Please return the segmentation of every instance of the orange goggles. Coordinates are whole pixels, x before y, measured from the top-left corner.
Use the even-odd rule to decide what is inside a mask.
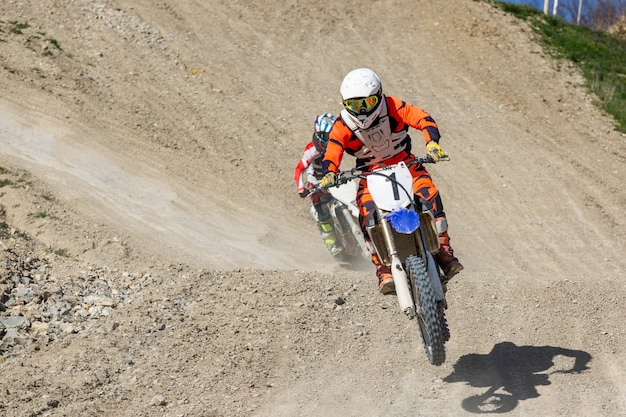
[[[344,100],[343,103],[346,109],[356,114],[364,113],[368,113],[378,105],[379,101],[379,95],[372,95],[367,97],[361,98],[353,98]]]

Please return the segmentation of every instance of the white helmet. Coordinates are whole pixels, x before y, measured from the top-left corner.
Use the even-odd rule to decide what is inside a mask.
[[[361,128],[367,128],[378,116],[382,109],[381,103],[384,97],[380,80],[373,70],[366,68],[361,68],[350,71],[344,78],[340,88],[344,107],[354,122]]]
[[[314,129],[313,142],[316,148],[320,153],[324,153],[329,139],[329,134],[332,129],[333,125],[335,121],[335,117],[330,113],[326,113],[317,116],[314,123]]]

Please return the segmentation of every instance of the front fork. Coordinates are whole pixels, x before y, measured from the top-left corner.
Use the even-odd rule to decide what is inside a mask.
[[[377,208],[377,212],[385,244],[388,251],[391,263],[391,269],[396,293],[401,310],[411,319],[416,315],[415,306],[408,283],[408,278],[400,260],[393,236],[391,225],[384,216],[385,214],[383,211]]]
[[[427,250],[423,251],[426,256],[427,269],[429,277],[431,281],[435,298],[438,302],[443,301],[445,302],[445,294],[441,280],[439,274],[439,270],[433,256],[431,252]],[[424,227],[420,227],[420,232],[423,242],[428,242],[429,237]]]

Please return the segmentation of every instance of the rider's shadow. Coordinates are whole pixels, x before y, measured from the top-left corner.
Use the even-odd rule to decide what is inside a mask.
[[[474,387],[488,388],[485,393],[467,398],[462,401],[462,406],[466,411],[474,413],[504,413],[513,410],[519,401],[539,397],[537,386],[544,385],[550,385],[549,376],[555,373],[578,373],[588,369],[587,364],[591,359],[591,355],[587,352],[548,346],[535,347],[531,346],[518,346],[510,342],[503,342],[494,346],[491,352],[486,355],[473,354],[462,356],[454,366],[454,371],[443,380],[447,382],[465,382]]]

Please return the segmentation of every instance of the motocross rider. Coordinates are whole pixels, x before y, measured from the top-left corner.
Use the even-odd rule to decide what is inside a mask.
[[[328,142],[328,137],[336,118],[330,113],[325,113],[317,116],[314,123],[314,129],[312,140],[306,145],[302,156],[295,169],[294,177],[299,194],[301,198],[309,197],[312,203],[312,214],[317,220],[317,225],[326,246],[330,253],[334,256],[339,255],[343,249],[337,241],[333,228],[328,205],[330,200],[330,196],[327,191],[316,187],[320,184],[322,173],[321,161]],[[303,176],[304,171],[307,175],[306,185]]]
[[[436,162],[447,156],[439,145],[440,135],[437,125],[429,113],[396,97],[384,95],[379,77],[369,68],[358,68],[348,73],[343,80],[340,89],[344,108],[334,124],[329,136],[329,141],[322,163],[323,176],[321,186],[325,187],[335,182],[336,177],[344,152],[356,157],[356,166],[369,165],[367,170],[371,170],[403,161],[408,164],[416,158],[411,152],[411,139],[408,133],[409,126],[420,130],[424,136],[428,155]],[[426,200],[432,207],[441,247],[435,258],[448,281],[464,268],[454,255],[447,229],[447,223],[440,195],[429,174],[422,164],[415,163],[409,166],[413,179],[413,190],[417,197]],[[365,225],[368,214],[374,210],[374,203],[367,188],[367,181],[361,178],[357,193],[357,203],[359,207],[361,227],[366,239],[370,240]],[[372,259],[379,282],[379,290],[383,295],[395,292],[390,267],[382,264],[377,254],[373,252]]]

